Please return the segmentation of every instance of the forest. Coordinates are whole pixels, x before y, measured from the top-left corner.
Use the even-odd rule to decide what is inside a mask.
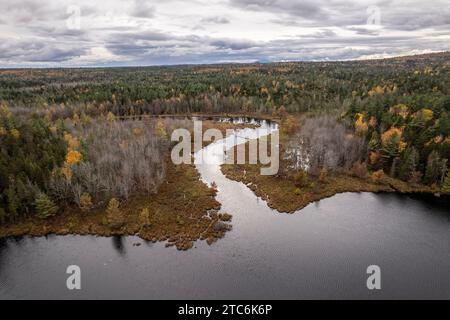
[[[85,212],[97,207],[110,208],[137,195],[157,193],[166,176],[166,163],[171,144],[169,134],[175,127],[190,128],[189,120],[163,120],[162,115],[190,115],[194,114],[245,115],[273,118],[281,123],[284,164],[278,176],[300,180],[309,179],[323,179],[327,173],[343,172],[365,179],[382,180],[385,176],[401,180],[411,185],[424,185],[444,193],[450,192],[449,158],[450,154],[450,52],[377,60],[338,62],[294,62],[259,64],[195,65],[152,67],[72,69],[0,69],[0,223],[11,223],[32,215],[45,219],[68,207],[74,206]]]

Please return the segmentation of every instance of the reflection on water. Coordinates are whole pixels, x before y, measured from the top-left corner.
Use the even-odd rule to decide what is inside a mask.
[[[8,247],[7,240],[5,239],[0,239],[0,278],[2,271],[4,262],[8,254],[7,249],[8,251]],[[0,282],[1,284],[1,280]]]
[[[125,255],[125,247],[123,243],[124,242],[123,237],[118,235],[114,235],[113,237],[112,235],[112,240],[113,248],[121,255]]]
[[[215,181],[218,188],[217,200],[222,203],[222,210],[233,214],[233,230],[211,247],[203,241],[197,241],[193,249],[181,253],[173,247],[165,248],[164,243],[145,242],[137,237],[54,236],[35,238],[8,239],[0,242],[0,298],[125,298],[198,299],[330,298],[376,299],[383,298],[450,298],[450,213],[445,199],[394,194],[344,193],[309,205],[295,214],[281,214],[267,206],[266,202],[258,198],[244,184],[226,179],[220,171],[218,165],[197,165],[203,181]],[[68,291],[65,286],[67,265],[79,265],[82,271],[82,291]],[[369,291],[366,287],[366,267],[373,264],[379,265],[382,273],[382,291]],[[207,147],[206,158],[213,155],[215,142]],[[243,137],[251,133],[248,129],[237,132]],[[273,126],[266,122],[261,122],[261,126]],[[136,241],[145,245],[133,246]]]

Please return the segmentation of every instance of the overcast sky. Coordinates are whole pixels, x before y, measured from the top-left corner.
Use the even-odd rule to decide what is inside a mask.
[[[85,66],[153,65],[198,63],[291,61],[340,60],[372,58],[450,50],[450,1],[392,1],[256,0],[128,0],[80,0],[0,0],[0,67],[43,66],[60,67]]]

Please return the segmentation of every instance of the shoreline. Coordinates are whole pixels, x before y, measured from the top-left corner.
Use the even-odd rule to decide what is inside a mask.
[[[205,240],[210,245],[224,236],[227,231],[231,230],[230,216],[219,212],[221,205],[215,198],[216,190],[208,187],[200,180],[197,170],[191,165],[184,165],[177,168],[172,164],[168,168],[168,178],[157,194],[136,197],[120,207],[120,217],[123,223],[118,227],[113,227],[105,220],[106,212],[104,208],[95,209],[88,213],[82,213],[79,209],[69,207],[62,213],[44,220],[34,217],[30,217],[16,223],[0,226],[0,238],[24,236],[38,237],[52,234],[59,235],[86,235],[110,237],[115,236],[137,236],[144,240],[155,242],[166,242],[166,246],[175,246],[180,250],[186,250],[192,248],[194,240]],[[149,209],[149,225],[142,225],[139,220],[139,213],[145,208]]]
[[[331,198],[336,195],[344,193],[359,193],[390,194],[426,196],[429,197],[437,197],[441,199],[450,199],[450,195],[442,194],[436,195],[435,191],[428,191],[420,189],[408,191],[402,191],[386,185],[371,184],[367,184],[367,187],[357,188],[345,188],[337,190],[324,190],[317,194],[311,195],[307,195],[307,198],[298,202],[286,200],[286,202],[271,198],[271,194],[267,193],[264,193],[264,188],[259,188],[256,183],[234,177],[224,171],[224,175],[229,179],[238,182],[240,182],[247,186],[257,197],[266,202],[268,207],[281,213],[292,214],[296,213],[311,204],[321,201],[321,200]]]
[[[307,186],[297,187],[294,182],[286,178],[277,176],[263,176],[259,174],[261,165],[248,165],[250,164],[230,165],[225,164],[220,167],[222,172],[228,179],[242,183],[252,190],[255,195],[265,201],[270,208],[282,213],[292,214],[310,204],[333,196],[340,193],[350,192],[357,193],[361,192],[384,193],[413,194],[424,194],[431,195],[438,194],[443,197],[447,197],[446,194],[440,193],[440,189],[435,189],[424,185],[412,186],[403,181],[386,176],[382,182],[373,182],[369,177],[364,179],[356,177],[348,173],[341,173],[329,174],[323,182],[318,177],[310,178]]]
[[[34,217],[29,217],[19,222],[0,226],[0,238],[23,236],[39,237],[52,234],[59,235],[87,235],[108,237],[113,236],[137,236],[144,240],[155,242],[165,241],[167,246],[175,246],[180,250],[186,250],[192,248],[194,240],[205,240],[210,245],[224,236],[231,228],[229,215],[218,213],[221,204],[215,199],[216,190],[208,187],[200,180],[197,170],[191,165],[184,165],[177,168],[173,165],[168,165],[168,181],[162,185],[157,194],[135,197],[120,207],[120,217],[122,224],[118,227],[109,225],[106,219],[106,210],[102,208],[95,209],[88,213],[83,213],[77,208],[68,207],[62,213],[44,220]],[[141,225],[139,214],[145,207],[149,210],[149,225]]]
[[[76,206],[69,206],[62,208],[62,212],[45,220],[31,216],[16,222],[0,225],[0,239],[4,238],[22,236],[40,237],[52,234],[59,235],[87,235],[108,237],[113,236],[137,236],[144,240],[155,242],[166,242],[166,246],[175,246],[179,250],[186,250],[193,247],[193,241],[204,240],[210,245],[224,236],[226,232],[232,229],[231,222],[232,216],[227,213],[218,213],[222,205],[215,199],[217,191],[209,187],[200,179],[200,175],[194,164],[188,165],[174,165],[169,158],[165,162],[167,170],[167,176],[157,193],[148,195],[137,195],[120,205],[118,218],[119,228],[108,223],[106,208],[100,207],[84,212]],[[203,129],[218,128],[223,134],[228,129],[239,129],[252,126],[248,124],[218,122],[205,119]],[[140,214],[145,208],[149,211],[149,225],[144,225],[140,219]],[[203,142],[203,147],[212,142]]]

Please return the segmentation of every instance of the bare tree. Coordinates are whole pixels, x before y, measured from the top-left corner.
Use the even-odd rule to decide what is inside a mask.
[[[364,155],[367,147],[364,139],[355,135],[347,129],[332,116],[325,115],[305,119],[297,133],[290,139],[287,145],[285,156],[291,163],[291,168],[297,170],[301,169],[309,172],[313,174],[318,174],[322,168],[332,171],[349,170],[355,162],[360,160]]]
[[[169,153],[169,142],[168,135],[161,135],[157,128],[157,120],[142,121],[138,120],[114,121],[109,121],[97,119],[94,124],[81,126],[74,125],[69,128],[70,132],[81,141],[81,152],[85,155],[83,160],[70,166],[70,177],[59,174],[52,178],[50,187],[55,198],[71,203],[79,204],[81,196],[85,193],[89,194],[96,203],[101,202],[113,197],[127,200],[134,194],[148,194],[155,193],[165,178],[165,160]],[[164,125],[162,132],[170,132],[177,127],[192,127],[191,121],[171,119],[160,123]]]

